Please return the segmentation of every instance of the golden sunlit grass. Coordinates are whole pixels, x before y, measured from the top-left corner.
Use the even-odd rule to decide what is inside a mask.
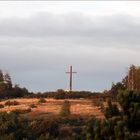
[[[28,113],[23,115],[25,117],[37,117],[58,116],[60,112],[61,108],[62,105],[64,101],[63,99],[59,100],[53,99],[47,99],[46,97],[46,103],[38,103],[39,99],[33,98],[29,99],[23,98],[25,99],[12,99],[9,101],[16,101],[20,104],[19,105],[11,106],[5,106],[5,107],[0,109],[1,111],[5,111],[9,112],[16,109],[27,109],[31,108],[32,111]],[[71,113],[71,115],[89,116],[96,116],[98,118],[104,118],[104,116],[100,109],[100,107],[93,106],[92,101],[93,100],[87,99],[68,99],[71,105],[70,109]],[[32,108],[30,107],[33,103],[36,107],[37,108]],[[6,101],[4,101],[0,103],[4,105]]]

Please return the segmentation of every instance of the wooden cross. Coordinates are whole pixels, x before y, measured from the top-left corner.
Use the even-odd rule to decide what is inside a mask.
[[[72,70],[72,66],[70,66],[70,71],[65,73],[70,74],[70,91],[72,91],[72,75],[73,73],[77,73],[78,72],[73,72]]]

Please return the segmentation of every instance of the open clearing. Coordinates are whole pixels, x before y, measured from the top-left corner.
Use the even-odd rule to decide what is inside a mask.
[[[20,104],[19,105],[11,106],[5,106],[5,107],[0,109],[1,111],[5,111],[9,112],[16,109],[27,109],[31,108],[31,109],[31,112],[24,114],[21,116],[28,117],[36,118],[41,117],[45,117],[58,116],[62,105],[64,101],[64,99],[58,99],[60,100],[54,99],[50,99],[46,98],[46,103],[38,103],[38,100],[40,99],[34,98],[25,98],[21,99],[10,99],[10,101],[16,101]],[[71,111],[71,115],[79,115],[84,117],[85,116],[94,116],[98,118],[104,118],[104,116],[100,109],[100,107],[93,106],[92,101],[93,100],[87,99],[67,99],[70,103],[71,105],[70,109]],[[2,104],[4,105],[7,100],[5,101],[0,102],[0,104]],[[32,108],[31,107],[32,104],[36,105],[36,108]]]

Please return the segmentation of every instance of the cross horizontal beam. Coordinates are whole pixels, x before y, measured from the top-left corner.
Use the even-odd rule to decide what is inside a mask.
[[[67,74],[72,73],[70,72],[66,72]],[[73,73],[77,73],[78,72],[71,72]]]

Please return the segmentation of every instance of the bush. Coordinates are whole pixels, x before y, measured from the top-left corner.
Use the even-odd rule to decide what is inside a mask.
[[[128,116],[129,120],[128,123],[128,127],[131,131],[133,130],[137,131],[135,130],[140,130],[140,91],[136,91],[126,90],[124,91],[120,91],[120,92],[117,97],[118,100],[122,108],[123,113],[122,111],[122,113],[127,116]]]
[[[12,133],[8,135],[6,133],[4,136],[0,136],[0,140],[14,140],[15,138],[14,139],[14,134]]]
[[[6,103],[5,101],[5,106],[10,106],[15,105],[19,105],[19,102],[15,101],[7,101]]]
[[[59,131],[58,132],[59,128],[59,125],[57,121],[57,120],[52,119],[52,120],[41,119],[39,120],[34,120],[30,125],[31,130],[33,134],[35,134],[38,138],[38,136],[42,136],[38,139],[40,140],[44,139],[48,140],[47,139],[48,136],[53,137],[58,137]],[[43,136],[40,135],[44,134],[43,135]]]
[[[64,100],[64,102],[61,109],[60,114],[60,115],[64,117],[70,115],[70,102],[66,100],[65,102]]]
[[[4,108],[4,105],[2,104],[0,104],[0,108]]]
[[[30,107],[32,108],[36,108],[38,107],[34,104],[31,104]]]
[[[44,98],[40,98],[38,102],[41,103],[46,103],[46,100]]]
[[[36,140],[49,140],[50,138],[50,136],[48,132],[47,134],[43,135],[45,134],[41,134],[39,138]]]
[[[111,100],[108,100],[108,106],[105,110],[105,116],[106,118],[110,118],[114,116],[119,116],[120,114],[119,110],[116,104],[112,104]]]
[[[10,111],[16,114],[25,114],[31,112],[31,109],[29,108],[27,109],[17,109]]]
[[[62,138],[66,138],[72,136],[72,128],[69,126],[61,126],[59,130],[59,136]]]
[[[0,125],[1,123],[0,128],[0,140],[14,140],[13,133],[14,132],[18,131],[17,130],[18,119],[18,115],[14,113],[0,112]]]

